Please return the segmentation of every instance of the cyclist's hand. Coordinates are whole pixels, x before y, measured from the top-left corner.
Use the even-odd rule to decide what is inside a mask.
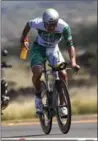
[[[73,66],[72,67],[77,74],[78,70],[79,72],[80,66],[75,63],[71,65]]]
[[[24,39],[22,36],[20,41],[21,43],[21,47],[23,47],[23,46],[27,48],[29,51],[29,39],[28,38]]]
[[[29,42],[25,41],[24,40],[24,45],[29,51]]]

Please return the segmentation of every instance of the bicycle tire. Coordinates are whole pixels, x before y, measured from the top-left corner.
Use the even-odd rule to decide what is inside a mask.
[[[43,109],[43,114],[39,115],[40,122],[42,129],[45,134],[49,134],[52,128],[52,116],[49,116],[51,111],[49,109],[49,105],[47,105],[47,113],[48,117],[47,115],[48,121],[47,126],[45,123],[45,116],[44,111]],[[44,81],[41,81],[41,85],[42,84],[45,89],[46,87],[46,85]],[[47,93],[47,89],[46,92],[46,100],[48,98]],[[45,105],[42,106],[45,107]],[[43,96],[42,97],[43,99]],[[48,104],[48,103],[47,102],[47,104]],[[45,110],[45,112],[46,112],[46,111]]]
[[[59,80],[57,85],[55,82],[55,87],[57,91],[58,91],[59,86],[61,90],[62,88],[64,91],[64,100],[65,102],[65,97],[66,97],[68,108],[67,106],[68,110],[67,121],[65,125],[62,124],[59,114],[59,110],[58,103],[57,104],[56,112],[56,116],[59,128],[60,128],[61,132],[65,134],[69,132],[71,125],[71,104],[69,94],[65,81],[61,80]],[[59,96],[59,92],[56,93],[58,93],[58,98]]]

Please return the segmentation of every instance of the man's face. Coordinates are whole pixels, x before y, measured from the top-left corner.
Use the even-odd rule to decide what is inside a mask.
[[[56,27],[57,27],[57,23],[52,23],[50,24],[44,23],[44,25],[48,32],[52,32],[55,31]]]

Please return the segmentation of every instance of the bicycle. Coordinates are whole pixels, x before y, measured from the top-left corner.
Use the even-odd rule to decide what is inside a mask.
[[[43,73],[45,78],[45,82],[43,81],[41,81],[41,88],[42,93],[41,95],[43,103],[43,113],[40,115],[39,116],[40,122],[42,129],[45,134],[49,134],[52,128],[52,125],[53,117],[56,116],[58,124],[59,127],[62,133],[66,134],[70,130],[71,122],[71,104],[68,89],[65,81],[59,78],[58,72],[61,70],[68,69],[73,69],[71,68],[67,68],[67,66],[71,63],[64,62],[58,65],[54,66],[52,66],[48,64],[51,69],[46,70],[46,61],[44,62]],[[60,117],[60,108],[64,106],[67,114],[62,117]],[[48,76],[51,75],[54,77],[54,81],[52,85],[52,90],[49,84],[49,81]],[[64,100],[64,104],[63,106],[59,104],[59,99],[61,94],[63,94]],[[74,70],[77,71],[79,70]],[[46,100],[45,98],[46,96]]]
[[[2,113],[3,115],[2,110],[6,109],[7,105],[8,106],[10,98],[9,97],[7,94],[8,92],[8,84],[4,78],[2,78],[1,81],[1,115]],[[1,64],[1,73],[4,73],[2,71],[4,70],[2,69],[8,68],[12,68],[12,65],[8,64],[7,63],[2,61]],[[8,55],[8,51],[7,50],[3,50],[2,52],[2,56],[7,56]]]

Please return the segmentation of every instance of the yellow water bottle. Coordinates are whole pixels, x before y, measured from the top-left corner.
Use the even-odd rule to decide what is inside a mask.
[[[20,56],[21,59],[25,60],[27,58],[28,48],[29,42],[27,37],[24,41],[24,45],[21,49]]]
[[[27,58],[27,53],[28,51],[26,47],[22,47],[20,55],[20,58],[24,60]]]

